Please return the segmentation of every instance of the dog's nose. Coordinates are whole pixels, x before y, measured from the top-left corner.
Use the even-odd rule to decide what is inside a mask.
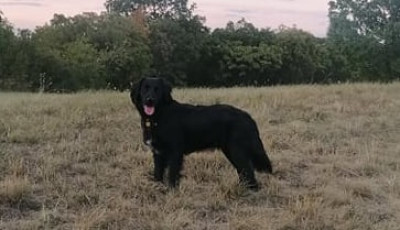
[[[149,97],[148,97],[145,99],[145,103],[153,103],[153,99]]]

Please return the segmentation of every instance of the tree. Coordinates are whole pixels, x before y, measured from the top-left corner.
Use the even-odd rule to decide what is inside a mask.
[[[140,78],[148,71],[152,58],[150,54],[150,50],[148,46],[142,44],[138,44],[133,41],[126,40],[121,44],[112,49],[108,52],[105,55],[104,63],[107,69],[107,78],[108,86],[119,90],[123,90],[129,88],[131,82],[135,81]]]
[[[200,18],[194,17],[195,18],[187,19],[183,18],[174,20],[168,19],[155,20],[151,25],[150,42],[151,40],[150,48],[151,47],[153,58],[152,71],[162,75],[175,84],[181,85],[192,84],[196,84],[198,74],[203,74],[200,69],[201,64],[200,60],[201,56],[201,51],[205,44],[206,39],[208,35],[208,30],[203,24]]]
[[[143,28],[139,27],[133,17],[124,17],[114,14],[107,14],[85,13],[71,17],[66,17],[63,15],[55,15],[50,24],[38,28],[35,32],[33,39],[37,48],[38,52],[40,84],[46,85],[45,90],[55,90],[59,89],[68,90],[75,90],[91,88],[113,88],[121,90],[129,88],[130,82],[138,78],[148,69],[151,62],[151,57],[150,50],[148,46],[148,39]]]
[[[279,71],[280,79],[277,80],[279,84],[288,84],[311,83],[322,82],[321,76],[317,76],[322,72],[321,68],[323,68],[323,49],[321,48],[320,41],[311,34],[295,28],[281,27],[277,35],[277,45],[283,49],[282,62],[282,67]]]
[[[107,0],[105,4],[108,12],[124,15],[143,15],[149,30],[150,47],[152,54],[153,60],[150,73],[157,73],[167,78],[175,84],[181,85],[192,84],[197,84],[200,66],[199,60],[200,54],[208,34],[208,30],[204,25],[204,18],[193,13],[195,5],[188,5],[188,0]]]
[[[382,0],[337,0],[329,2],[329,8],[330,26],[328,36],[332,41],[339,45],[343,44],[342,47],[344,53],[353,56],[349,59],[354,62],[353,66],[357,66],[356,71],[360,71],[362,75],[372,74],[381,78],[386,78],[385,80],[396,78],[400,78],[400,43],[400,1]]]
[[[0,22],[0,88],[13,88],[14,82],[11,76],[11,68],[14,62],[14,54],[16,43],[16,37],[13,32],[13,28],[9,22],[5,18],[1,18]],[[1,13],[0,16],[1,17]]]
[[[260,30],[244,18],[236,22],[228,22],[225,28],[216,28],[207,39],[207,43],[202,52],[201,61],[203,64],[201,80],[198,80],[197,83],[201,82],[202,85],[222,86],[274,84],[277,72],[281,65],[282,49],[275,45],[276,39],[274,32],[267,28]]]
[[[329,13],[330,23],[328,38],[316,38],[311,34],[301,30],[283,26],[276,30],[268,28],[258,28],[244,19],[234,22],[228,22],[224,28],[218,28],[211,32],[204,24],[205,18],[194,13],[194,5],[189,5],[189,0],[106,0],[107,13],[84,13],[69,17],[56,13],[50,22],[32,31],[14,29],[0,12],[0,87],[19,90],[70,91],[89,89],[109,88],[121,90],[127,89],[131,83],[144,75],[153,74],[161,75],[176,85],[189,86],[218,86],[326,83],[342,81],[381,80],[386,82],[400,77],[400,2],[388,0],[331,0]]]
[[[124,17],[114,14],[106,14],[100,24],[98,31],[91,36],[91,39],[94,45],[100,50],[105,52],[104,58],[102,62],[106,70],[106,79],[109,87],[121,90],[126,89],[130,87],[130,82],[135,81],[141,77],[144,73],[148,72],[153,59],[149,45],[150,44],[148,26],[144,25],[140,15],[132,15],[128,17]]]
[[[274,84],[277,71],[281,68],[282,62],[282,50],[279,46],[263,44],[256,46],[243,45],[237,41],[232,43],[227,43],[224,47],[225,51],[222,59],[223,63],[224,73],[221,80],[226,84],[228,81],[230,85],[259,85]]]
[[[231,42],[240,41],[244,45],[251,45],[253,46],[261,44],[259,43],[271,44],[275,42],[275,36],[274,32],[267,28],[261,30],[255,27],[252,23],[248,22],[243,18],[235,23],[231,21],[227,23],[226,28],[218,28],[213,31],[212,36],[221,41],[233,41]]]
[[[144,11],[147,16],[151,19],[168,18],[175,18],[175,19],[183,17],[188,18],[192,17],[195,4],[193,4],[188,8],[188,0],[106,0],[105,6],[108,12],[115,12],[124,15],[129,15],[134,12],[139,11]]]

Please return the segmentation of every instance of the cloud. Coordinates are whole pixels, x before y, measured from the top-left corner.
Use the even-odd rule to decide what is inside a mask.
[[[245,0],[221,0],[217,1],[213,0],[194,0],[197,4],[197,12],[201,15],[206,16],[206,25],[213,28],[218,27],[224,27],[228,21],[237,21],[243,18],[252,23],[256,26],[262,28],[268,27],[275,28],[282,24],[289,26],[297,25],[297,27],[313,33],[318,36],[325,36],[329,22],[327,15],[328,13],[328,0]]]
[[[237,21],[243,18],[252,23],[257,27],[262,28],[268,27],[275,28],[282,24],[289,26],[296,24],[297,27],[313,33],[318,36],[325,36],[329,24],[328,15],[328,0],[226,0],[189,0],[191,4],[195,1],[197,6],[196,13],[206,17],[206,25],[212,28],[221,27],[225,27],[228,21]],[[84,12],[99,12],[105,10],[104,5],[105,0],[4,0],[0,0],[0,5],[1,9],[10,22],[15,23],[15,27],[32,29],[47,22],[52,18],[54,13],[64,14],[70,16]]]
[[[36,7],[40,7],[44,5],[42,2],[38,1],[33,1],[35,0],[29,1],[13,0],[15,1],[0,1],[0,5],[3,6],[25,6]]]
[[[250,10],[233,9],[229,9],[225,10],[224,14],[228,17],[235,17],[233,18],[242,17],[246,17],[255,13],[254,11]]]
[[[235,9],[230,9],[228,10],[230,13],[245,14],[250,14],[254,11],[250,10]]]
[[[3,12],[5,16],[15,27],[20,28],[26,28],[33,29],[37,27],[37,26],[41,26],[50,21],[55,13],[59,14],[63,14],[67,16],[71,16],[85,12],[100,12],[105,10],[103,5],[106,0],[36,0],[0,0],[0,7]],[[14,3],[5,5],[4,3]],[[23,4],[25,3],[34,3],[32,4]]]

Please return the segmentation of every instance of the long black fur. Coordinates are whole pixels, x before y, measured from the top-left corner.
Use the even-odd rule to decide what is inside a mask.
[[[152,77],[142,79],[132,87],[130,95],[132,101],[140,113],[144,142],[152,148],[155,166],[154,171],[155,180],[162,181],[166,168],[169,168],[169,186],[174,187],[178,185],[184,155],[205,149],[216,148],[221,150],[236,169],[241,182],[252,189],[258,189],[258,184],[255,178],[254,170],[268,173],[272,173],[272,167],[259,136],[259,132],[255,122],[248,113],[228,105],[197,106],[179,103],[171,98],[171,87],[164,79]],[[150,116],[146,115],[143,107],[147,102],[155,107],[155,113]]]

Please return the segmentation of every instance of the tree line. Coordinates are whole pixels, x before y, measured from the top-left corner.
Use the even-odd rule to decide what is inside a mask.
[[[205,18],[194,13],[195,5],[189,5],[187,0],[106,0],[105,5],[106,11],[101,13],[85,13],[69,17],[56,13],[50,22],[33,30],[16,30],[0,10],[0,89],[6,90],[35,91],[74,91],[86,89],[112,89],[123,90],[129,88],[131,82],[135,81],[144,75],[159,75],[166,78],[175,85],[193,87],[193,86],[220,87],[225,86],[331,83],[353,81],[391,81],[400,79],[400,2],[380,0],[365,1],[337,0],[328,2],[330,25],[327,37],[320,38],[300,29],[282,26],[276,29],[266,28],[258,28],[244,19],[234,22],[228,22],[225,27],[212,30],[205,26]]]

